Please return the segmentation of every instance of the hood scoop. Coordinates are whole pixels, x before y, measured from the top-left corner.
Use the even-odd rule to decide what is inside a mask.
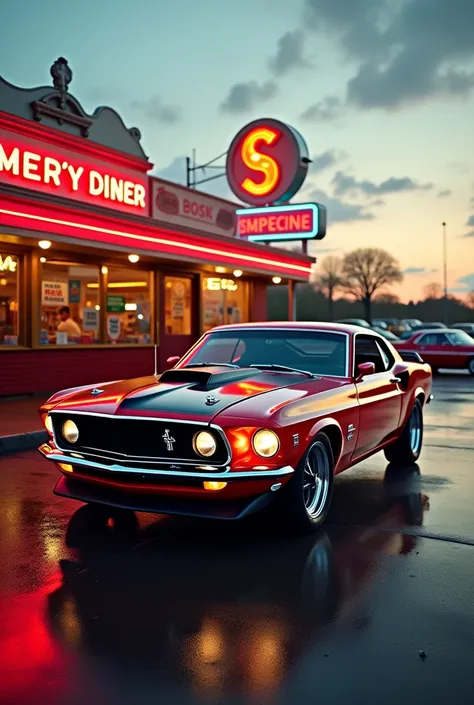
[[[161,375],[159,381],[162,383],[173,384],[197,385],[208,388],[216,386],[222,386],[248,377],[257,375],[261,371],[251,368],[246,368],[232,369],[215,366],[198,368],[184,368],[167,370]]]

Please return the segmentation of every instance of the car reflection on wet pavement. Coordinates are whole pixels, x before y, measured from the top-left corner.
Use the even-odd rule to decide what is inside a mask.
[[[470,379],[439,381],[435,401],[426,416],[425,448],[418,467],[389,467],[379,455],[337,479],[332,510],[324,531],[309,537],[291,538],[258,515],[240,525],[163,517],[106,514],[51,496],[54,473],[42,459],[31,453],[0,460],[0,702],[13,704],[140,703],[313,703],[324,698],[324,703],[439,703],[454,699],[456,704],[474,702],[473,633],[474,522],[472,516],[474,437],[466,408],[472,402],[474,390]],[[450,438],[453,428],[465,439],[460,449]],[[436,431],[441,419],[447,433],[440,438]]]

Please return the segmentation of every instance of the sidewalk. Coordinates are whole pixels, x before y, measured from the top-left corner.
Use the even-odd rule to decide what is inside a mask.
[[[0,398],[0,456],[12,453],[35,448],[47,439],[47,435],[42,426],[38,411],[42,401],[48,397],[47,393],[44,397],[6,398]]]

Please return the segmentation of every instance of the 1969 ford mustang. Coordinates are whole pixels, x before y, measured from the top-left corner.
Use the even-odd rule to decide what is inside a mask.
[[[312,531],[325,520],[330,506],[334,476],[382,449],[390,462],[400,465],[416,462],[422,448],[424,407],[431,399],[432,369],[415,353],[400,353],[378,334],[352,325],[286,322],[222,326],[205,333],[182,359],[169,359],[176,366],[156,376],[65,390],[54,395],[39,409],[50,440],[38,449],[45,457],[55,463],[62,474],[55,488],[56,495],[116,508],[237,520],[272,503],[279,521],[302,531]]]

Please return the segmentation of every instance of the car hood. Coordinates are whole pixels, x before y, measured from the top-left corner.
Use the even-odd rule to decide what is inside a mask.
[[[281,390],[279,401],[285,402],[306,395],[301,386],[309,380],[298,374],[261,371],[249,368],[233,369],[217,367],[170,369],[158,377],[153,376],[116,382],[81,389],[58,399],[53,397],[46,406],[53,410],[114,415],[163,416],[177,418],[209,421],[222,412],[247,400]],[[268,406],[274,403],[273,399],[262,406],[262,414]],[[324,388],[324,380],[319,380]]]

